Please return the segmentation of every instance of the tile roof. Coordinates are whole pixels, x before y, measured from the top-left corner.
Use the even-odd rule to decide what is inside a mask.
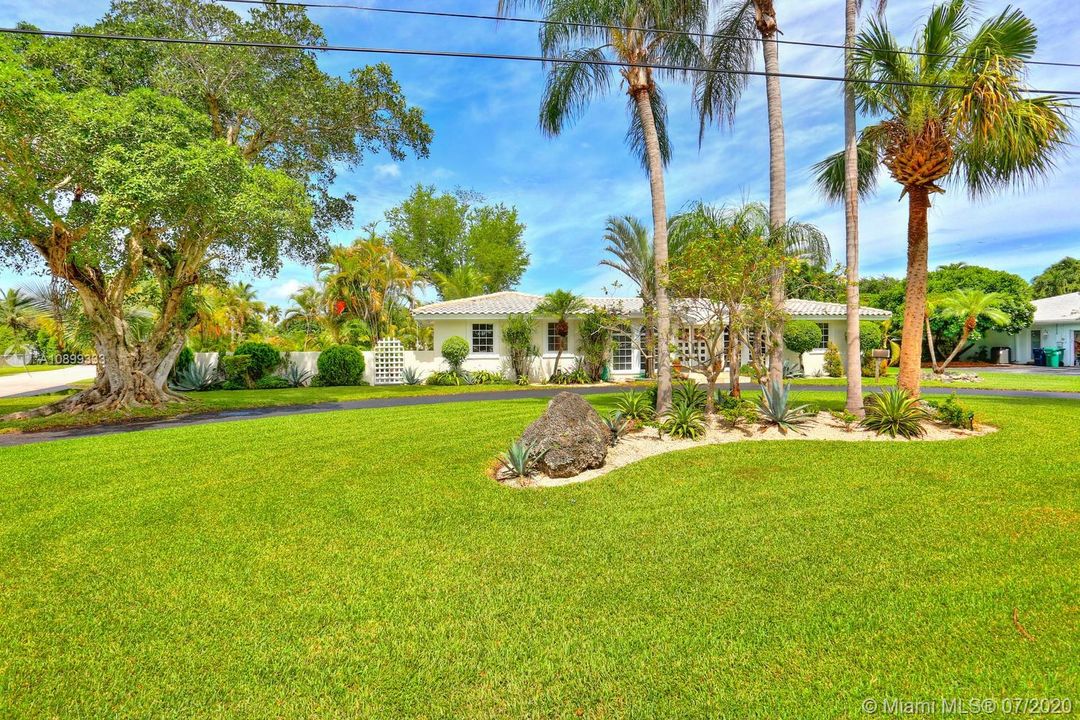
[[[489,294],[428,304],[418,308],[413,312],[420,320],[440,317],[500,317],[515,313],[532,313],[543,299],[543,296],[512,291],[503,291]],[[798,317],[845,317],[847,307],[843,304],[794,299],[787,299],[787,309],[792,315]],[[642,314],[642,302],[640,298],[616,297],[585,297],[585,301],[590,305],[605,308],[632,316]],[[890,312],[874,308],[862,307],[860,317],[885,319],[891,316]]]
[[[1034,322],[1039,323],[1062,322],[1080,322],[1080,292],[1072,293],[1035,300],[1034,304],[1036,308],[1034,316]]]

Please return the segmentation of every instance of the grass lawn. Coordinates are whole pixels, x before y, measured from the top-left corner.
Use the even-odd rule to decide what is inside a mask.
[[[762,442],[711,446],[643,461],[582,485],[532,491],[501,488],[482,475],[488,461],[542,411],[544,400],[519,400],[328,413],[97,437],[0,449],[0,717],[758,717],[860,717],[863,698],[1071,697],[1080,702],[1080,426],[1074,401],[978,399],[969,404],[1001,431],[978,439],[935,443]],[[802,399],[842,404],[840,393],[806,393]],[[1012,622],[1013,609],[1035,641],[1024,639]]]
[[[496,391],[515,392],[521,390],[551,388],[555,386],[537,385],[523,387],[511,384],[501,385],[442,386],[380,386],[310,387],[293,389],[218,391],[188,393],[191,402],[160,408],[142,408],[131,411],[111,413],[89,413],[81,415],[60,415],[23,421],[0,421],[0,433],[13,430],[32,431],[170,417],[175,415],[249,408],[312,404],[382,398],[456,394]],[[16,398],[0,398],[0,416],[37,407],[62,398],[63,394]],[[90,380],[80,384],[90,385]]]
[[[957,372],[975,372],[981,377],[981,382],[973,383],[926,381],[922,383],[922,387],[971,388],[1006,390],[1056,391],[1063,392],[1080,392],[1080,376],[1074,376],[1029,373],[984,371],[980,369],[961,369]],[[822,377],[793,379],[793,383],[801,385],[834,385],[844,387],[847,379],[841,378]],[[881,378],[877,384],[874,378],[863,378],[864,388],[891,387],[896,385],[896,375]]]
[[[19,374],[27,374],[27,368],[22,367],[4,366],[0,366],[0,377]],[[30,374],[47,371],[61,369],[73,366],[55,365],[32,365],[28,367]]]

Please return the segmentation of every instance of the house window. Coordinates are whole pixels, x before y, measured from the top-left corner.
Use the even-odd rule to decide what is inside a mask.
[[[557,323],[552,322],[547,324],[547,352],[554,353],[567,350],[567,338],[560,335],[557,331]]]
[[[830,340],[829,333],[829,324],[825,322],[819,322],[818,325],[821,330],[822,338],[819,347],[821,349],[827,349]]]
[[[494,326],[490,323],[478,323],[472,325],[472,353],[477,354],[490,354],[494,353]]]
[[[622,333],[617,333],[613,335],[614,347],[612,358],[612,368],[616,371],[631,371],[633,368],[633,346],[630,336]]]

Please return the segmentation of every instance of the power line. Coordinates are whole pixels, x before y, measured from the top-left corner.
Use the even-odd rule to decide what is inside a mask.
[[[603,30],[617,29],[626,32],[643,32],[704,38],[724,38],[754,42],[765,42],[760,36],[743,36],[730,33],[712,33],[670,29],[647,28],[634,26],[611,26],[593,23],[551,20],[542,18],[526,18],[476,13],[408,9],[328,2],[306,2],[298,0],[271,0],[275,5],[320,9],[345,9],[384,14],[460,19],[468,19],[541,25],[554,25]],[[846,50],[856,48],[843,44],[773,38],[772,42],[785,45]],[[886,52],[907,55],[959,59],[959,55],[943,53],[932,53],[913,50],[898,49]],[[1080,63],[1053,61],[1026,60],[1025,65],[1080,68]],[[214,2],[254,5],[265,5],[269,0],[210,0]]]
[[[384,48],[335,45],[300,44],[251,41],[122,35],[20,28],[0,28],[0,33],[95,40],[144,42],[203,46],[244,47],[277,50],[290,50],[430,57],[460,58],[531,62],[550,64],[584,64],[623,68],[638,67],[677,72],[699,72],[732,74],[759,77],[775,77],[844,83],[851,82],[878,85],[966,90],[969,86],[894,80],[850,80],[845,77],[784,72],[774,73],[753,70],[727,71],[708,68],[649,63],[630,63],[612,60],[594,60],[526,55],[419,49]],[[1061,96],[1080,96],[1080,90],[1057,90],[1023,89],[1024,93]]]

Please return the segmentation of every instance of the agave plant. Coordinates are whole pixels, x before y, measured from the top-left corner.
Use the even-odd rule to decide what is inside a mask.
[[[692,380],[687,380],[680,383],[674,388],[673,395],[673,403],[680,403],[700,409],[705,409],[708,396],[708,392]]]
[[[800,378],[804,377],[804,371],[801,364],[790,361],[785,361],[783,364],[782,374],[784,379],[795,378]]]
[[[403,369],[401,376],[402,382],[407,385],[418,385],[422,384],[423,376],[423,372],[412,366]]]
[[[618,411],[616,411],[609,415],[602,418],[611,434],[609,439],[610,445],[615,446],[630,430],[632,426],[631,421]]]
[[[282,376],[290,388],[300,388],[308,385],[313,377],[311,372],[304,370],[294,363],[290,363],[284,371]]]
[[[926,431],[922,423],[931,417],[917,399],[904,389],[897,388],[892,390],[873,394],[867,401],[865,407],[865,417],[861,425],[880,434],[887,434],[892,437],[900,436],[909,439],[922,437]]]
[[[789,430],[799,433],[799,428],[808,423],[812,416],[809,405],[793,405],[789,396],[790,387],[779,380],[773,379],[763,387],[762,392],[758,400],[758,413],[760,418],[765,425],[773,425],[785,434]]]
[[[702,410],[695,406],[678,401],[674,401],[671,408],[664,416],[662,427],[663,432],[675,438],[697,440],[705,434],[705,416]]]
[[[521,440],[517,440],[510,445],[507,451],[499,455],[498,460],[509,476],[513,478],[528,478],[539,455],[534,449],[532,445]]]
[[[632,390],[618,396],[615,401],[616,410],[629,420],[644,421],[650,420],[654,414],[654,405],[649,393]]]
[[[183,392],[205,391],[210,389],[216,384],[218,377],[217,370],[206,365],[195,362],[176,374],[170,384],[173,389]]]

